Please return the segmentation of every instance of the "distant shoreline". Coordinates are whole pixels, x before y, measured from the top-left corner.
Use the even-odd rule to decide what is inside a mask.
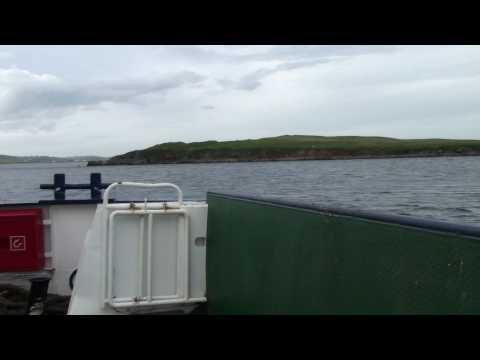
[[[478,153],[459,153],[425,154],[414,154],[392,155],[362,155],[340,156],[310,157],[295,157],[251,159],[224,159],[192,160],[170,161],[154,162],[150,163],[146,162],[109,163],[108,160],[104,161],[89,161],[87,164],[88,167],[99,166],[126,166],[149,165],[155,165],[194,164],[228,163],[268,162],[289,161],[306,161],[335,160],[357,160],[380,159],[414,158],[430,158],[453,157],[467,157],[480,156],[480,152]]]
[[[217,141],[213,140],[187,143],[181,142],[170,142],[159,144],[140,150],[135,150],[106,159],[91,159],[86,166],[109,165],[185,164],[208,163],[229,163],[252,162],[326,160],[380,159],[399,158],[463,156],[480,155],[480,140],[419,139],[400,139],[380,137],[350,136],[339,136],[329,137],[313,135],[285,135],[269,138],[237,140],[231,141]]]

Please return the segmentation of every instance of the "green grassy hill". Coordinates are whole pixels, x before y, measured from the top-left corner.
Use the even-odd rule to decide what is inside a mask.
[[[377,137],[343,136],[332,137],[297,135],[287,135],[276,137],[220,142],[216,141],[196,142],[191,143],[173,142],[160,144],[141,150],[132,151],[125,154],[116,156],[106,161],[91,161],[89,165],[151,164],[162,163],[228,162],[249,161],[329,159],[360,158],[392,157],[433,156],[480,155],[480,140],[419,139],[415,140],[402,140],[393,138]]]
[[[4,155],[0,155],[0,164],[4,164],[15,163],[16,158],[13,156]]]

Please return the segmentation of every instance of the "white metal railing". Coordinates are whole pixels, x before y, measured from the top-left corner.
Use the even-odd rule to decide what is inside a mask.
[[[182,207],[183,203],[183,193],[177,185],[169,183],[158,183],[154,184],[127,182],[112,183],[104,192],[103,204],[107,214],[107,209],[113,210],[105,219],[106,265],[106,280],[105,303],[116,308],[138,306],[146,306],[206,301],[206,298],[189,298],[188,290],[189,286],[188,269],[189,260],[188,255],[189,224],[187,211]],[[176,294],[158,295],[152,294],[152,231],[153,217],[160,215],[176,215],[184,221],[177,221],[177,243]],[[115,220],[118,215],[128,216],[133,215],[140,216],[140,227],[138,257],[138,272],[136,288],[136,296],[124,298],[114,297],[114,281],[113,272],[114,268]],[[147,204],[147,200],[142,204],[109,204],[108,201],[111,190],[119,186],[150,188],[170,187],[177,191],[177,204],[165,203]],[[144,240],[145,216],[147,216],[147,235],[146,244],[147,248],[146,281],[146,292],[143,288],[144,272]]]
[[[180,208],[183,204],[183,193],[181,189],[177,185],[170,183],[147,183],[125,182],[116,182],[107,187],[104,193],[103,198],[103,205],[107,208],[116,208],[118,209],[124,207],[128,207],[128,204],[108,204],[109,196],[111,191],[116,187],[122,186],[127,187],[155,188],[168,187],[175,189],[177,193],[177,199],[178,205],[174,206]],[[146,201],[145,204],[146,207]]]

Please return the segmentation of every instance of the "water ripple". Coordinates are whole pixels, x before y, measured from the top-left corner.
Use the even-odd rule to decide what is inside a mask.
[[[319,205],[361,209],[461,223],[480,225],[480,157],[445,158],[316,161],[209,164],[158,165],[146,166],[118,166],[89,168],[75,163],[53,164],[26,164],[0,165],[0,203],[29,202],[52,198],[52,192],[39,189],[39,183],[51,183],[55,173],[66,173],[68,183],[88,183],[90,172],[102,172],[104,182],[122,181],[173,182],[183,188],[185,199],[204,200],[208,191],[247,194],[302,201]],[[112,195],[117,199],[142,199],[146,196],[151,199],[172,198],[168,191],[147,191],[135,189],[121,189]],[[89,197],[89,191],[67,191],[67,198],[78,199]]]

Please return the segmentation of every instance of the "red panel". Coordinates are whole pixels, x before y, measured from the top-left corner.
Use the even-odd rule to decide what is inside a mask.
[[[0,271],[32,271],[41,270],[44,266],[44,257],[42,213],[41,209],[23,209],[19,210],[4,210],[0,211]]]

